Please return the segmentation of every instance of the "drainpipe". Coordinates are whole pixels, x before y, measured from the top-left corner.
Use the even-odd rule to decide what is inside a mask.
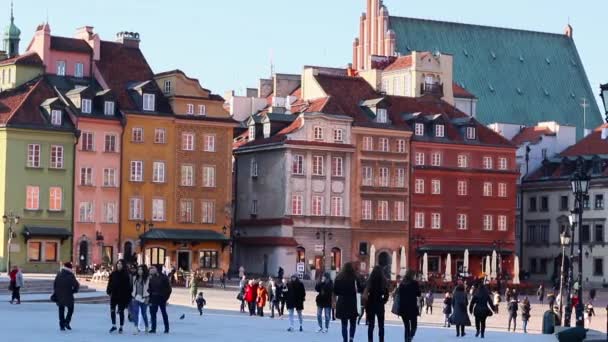
[[[72,187],[75,188],[76,170],[76,158],[77,148],[81,134],[81,132],[78,128],[74,132],[75,140],[74,144],[74,148],[72,162]],[[74,235],[75,228],[74,225],[75,219],[74,221],[75,207],[75,191],[72,191],[72,202],[71,211],[72,231],[72,240],[70,243],[70,260],[73,260],[74,254],[73,256],[75,238]]]
[[[528,174],[529,170],[529,158],[530,148],[527,144],[525,154],[526,170],[525,174],[521,177],[519,193],[520,193],[520,228],[519,251],[519,255],[520,257],[519,262],[520,270],[523,270],[524,258],[523,254],[524,244],[524,204],[525,206],[524,196],[523,183]]]
[[[119,156],[120,154],[119,173],[119,203],[118,210],[119,214],[118,241],[118,246],[117,251],[119,254],[122,250],[123,255],[123,259],[130,260],[131,256],[125,256],[122,243],[122,226],[123,210],[121,209],[123,204],[122,202],[123,198],[123,181],[122,177],[123,159],[124,139],[126,123],[126,115],[122,112],[122,117],[120,121],[122,127],[120,148]]]

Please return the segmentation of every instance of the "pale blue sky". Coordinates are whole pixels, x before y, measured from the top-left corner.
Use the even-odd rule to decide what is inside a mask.
[[[15,0],[16,23],[22,30],[22,51],[26,48],[37,24],[48,18],[54,35],[71,36],[77,26],[92,25],[104,40],[113,40],[117,31],[139,31],[142,41],[141,47],[155,72],[178,68],[201,81],[202,85],[220,94],[229,89],[243,89],[248,86],[257,86],[257,78],[269,76],[271,50],[276,72],[299,73],[303,65],[345,66],[351,60],[353,40],[358,32],[359,15],[365,10],[365,0],[215,0],[91,0],[87,1],[67,0],[52,1],[40,0]],[[507,1],[469,0],[440,0],[430,1],[384,0],[392,15],[441,20],[560,33],[569,20],[574,29],[574,38],[594,92],[599,93],[599,82],[608,82],[608,27],[606,18],[608,14],[608,1],[604,0],[511,0]],[[0,8],[6,8],[5,22],[8,23],[10,0],[0,0]]]

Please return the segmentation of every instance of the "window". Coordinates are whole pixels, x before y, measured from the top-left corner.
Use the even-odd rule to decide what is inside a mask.
[[[483,185],[483,196],[487,197],[491,197],[492,195],[492,183],[488,182],[484,182]]]
[[[343,175],[343,158],[341,157],[332,157],[332,176],[337,177],[342,177]]]
[[[468,158],[466,155],[460,154],[459,154],[457,158],[457,163],[459,168],[467,168],[468,166]]]
[[[377,112],[376,122],[381,123],[387,123],[388,120],[387,115],[387,110],[382,108],[379,108],[378,107]]]
[[[103,222],[106,223],[116,223],[118,222],[117,207],[117,203],[115,202],[105,202],[103,205]]]
[[[51,110],[51,124],[55,126],[61,126],[62,122],[62,111],[60,110]]]
[[[81,112],[86,114],[90,114],[92,111],[92,103],[91,99],[82,99],[81,104]]]
[[[499,160],[499,169],[502,170],[506,170],[508,169],[508,165],[507,158],[503,157],[500,157]]]
[[[466,138],[470,140],[472,140],[476,139],[476,131],[475,127],[467,127],[466,130]]]
[[[379,186],[382,187],[388,187],[390,182],[389,168],[385,167],[381,167],[380,169],[379,167]]]
[[[389,144],[389,139],[387,138],[380,138],[379,141],[379,150],[382,152],[388,152],[390,151]]]
[[[40,167],[40,153],[41,149],[39,144],[29,144],[28,147],[28,157],[27,166],[30,167],[36,168]]]
[[[59,169],[63,168],[64,164],[64,153],[63,146],[55,145],[51,145],[50,167],[50,168]]]
[[[131,161],[130,166],[130,180],[134,182],[142,182],[143,180],[143,161]]]
[[[604,275],[603,262],[603,258],[594,258],[593,263],[593,272],[594,276],[602,276]]]
[[[530,199],[529,197],[529,202],[528,211],[534,212],[537,211],[537,202],[536,197],[531,197]]]
[[[581,226],[580,238],[583,243],[589,243],[590,241],[590,229],[589,225],[586,224]]]
[[[483,215],[483,230],[488,231],[494,230],[493,229],[493,219],[492,215]]]
[[[258,177],[258,164],[255,158],[252,158],[250,162],[250,176],[253,178]]]
[[[331,199],[331,216],[337,217],[341,217],[344,216],[343,199],[342,197],[337,196],[333,196]]]
[[[323,128],[318,126],[317,126],[315,127],[314,128],[314,139],[317,140],[323,140]]]
[[[103,246],[102,253],[102,258],[103,262],[107,262],[108,264],[112,264],[114,263],[113,258],[114,253],[113,252],[113,246]]]
[[[395,169],[395,182],[394,186],[398,188],[404,188],[405,186],[405,179],[406,177],[404,168],[399,168]]]
[[[493,162],[492,157],[486,156],[484,157],[483,158],[483,168],[486,169],[492,169],[493,167]]]
[[[416,179],[415,182],[415,193],[418,194],[424,194],[425,189],[424,188],[424,179]]]
[[[165,219],[165,203],[164,199],[156,198],[152,200],[152,221],[164,221]]]
[[[498,183],[498,196],[503,198],[507,197],[507,184],[505,183]]]
[[[441,214],[439,213],[431,213],[431,228],[434,229],[441,229]]]
[[[165,144],[166,142],[166,130],[163,128],[156,128],[155,130],[154,139],[154,143],[159,144]],[[143,138],[142,141],[143,143]]]
[[[33,241],[29,241],[28,244],[28,261],[31,262],[40,262],[42,258],[42,242]]]
[[[144,93],[143,96],[143,110],[148,111],[154,111],[155,109],[155,95],[153,94]]]
[[[569,209],[569,197],[567,196],[561,196],[560,199],[560,210],[563,211],[568,211]]]
[[[256,135],[255,124],[248,126],[248,141],[252,141],[255,140]]]
[[[422,212],[416,212],[415,215],[415,222],[414,226],[416,229],[420,229],[424,228],[425,224],[425,220],[424,213]]]
[[[445,135],[445,126],[442,124],[439,124],[435,125],[435,136],[438,137],[444,137]]]
[[[373,186],[373,171],[372,167],[368,166],[363,166],[362,171],[362,185],[365,186]]]
[[[467,196],[468,192],[468,185],[467,181],[459,180],[457,184],[457,192],[459,196]]]
[[[115,114],[115,105],[114,101],[104,101],[104,115],[109,116],[111,116]]]
[[[585,195],[583,198],[583,209],[587,210],[590,209],[590,197],[589,195]]]
[[[77,62],[76,64],[75,62],[75,69],[74,76],[79,78],[83,77],[84,73],[84,67],[83,63],[81,63]]]
[[[182,165],[181,168],[181,186],[194,186],[194,166],[192,165]]]
[[[441,153],[437,152],[435,152],[431,154],[431,165],[434,166],[441,166],[441,160],[442,158]]]
[[[604,244],[604,226],[600,224],[596,224],[594,228],[594,240],[597,244],[598,243]]]
[[[143,200],[140,198],[130,198],[129,201],[129,219],[132,220],[139,220],[143,219]]]
[[[59,76],[65,76],[66,74],[66,62],[61,60],[56,62],[56,74]]]
[[[180,201],[180,222],[185,223],[193,223],[193,201],[188,199],[183,199],[181,200]]]
[[[344,140],[344,130],[342,129],[334,129],[333,134],[334,132],[334,142],[343,142]]]
[[[371,220],[373,219],[372,210],[372,201],[370,200],[362,200],[361,204],[362,206],[362,220]]]
[[[298,216],[303,214],[303,199],[302,195],[292,195],[291,207],[291,211],[292,215],[298,215]]]
[[[117,187],[118,183],[117,185],[116,169],[112,168],[104,168],[103,171],[103,186],[106,187]]]
[[[39,187],[37,186],[27,186],[26,189],[26,210],[39,210]]]
[[[28,241],[28,262],[54,262],[58,261],[58,242],[50,241]]]
[[[405,153],[406,151],[406,143],[404,139],[398,139],[397,142],[397,152],[400,153]]]
[[[206,152],[216,152],[215,141],[216,136],[214,135],[205,135],[204,138],[204,143],[203,150]]]
[[[135,143],[144,143],[143,128],[135,127],[136,128],[132,128],[132,134],[131,141]],[[155,143],[157,142],[156,139],[156,134],[155,137]]]
[[[366,137],[363,137],[363,150],[366,151],[373,151],[373,138],[368,136],[364,136]]]
[[[594,208],[597,209],[604,209],[604,199],[603,194],[596,194],[595,197],[595,201]]]
[[[460,230],[467,230],[468,226],[467,225],[467,214],[457,214],[457,229]]]
[[[110,152],[112,153],[117,152],[117,136],[113,134],[106,134],[104,140],[104,152]]]
[[[424,134],[424,124],[420,123],[416,123],[415,126],[415,135],[418,136],[423,136]]]
[[[264,138],[266,138],[270,137],[271,131],[271,126],[269,122],[263,124],[263,134]]]
[[[219,261],[218,252],[216,251],[201,251],[200,254],[200,267],[207,269],[213,269],[218,268],[218,259]]]
[[[61,211],[62,209],[62,188],[60,187],[50,187],[49,192],[49,210],[52,211]]]
[[[194,105],[192,104],[187,104],[187,114],[192,115],[194,114]]]
[[[202,211],[201,216],[202,214],[201,221],[203,223],[215,223],[215,202],[211,200],[203,200],[202,203]],[[257,212],[257,201],[254,201],[256,206],[256,214]]]
[[[441,194],[441,181],[436,179],[433,179],[431,182],[431,193],[435,195]]]
[[[83,132],[81,136],[82,143],[81,147],[82,151],[94,151],[94,134],[91,132]]]
[[[204,166],[203,169],[203,187],[214,187],[216,186],[215,175],[215,166]]]
[[[425,163],[425,154],[422,152],[416,152],[415,155],[415,164],[418,166],[423,166]]]
[[[194,149],[194,134],[192,133],[182,133],[182,144],[181,146],[182,150],[187,151],[193,151]]]
[[[165,162],[159,161],[155,162],[153,162],[153,182],[156,183],[164,183],[165,181]]]
[[[377,214],[377,219],[383,221],[387,221],[389,220],[389,216],[388,201],[387,201],[381,200],[383,201],[378,201]]]
[[[395,201],[394,204],[394,220],[397,221],[405,221],[405,202],[403,201]]]
[[[507,216],[505,215],[498,215],[497,219],[498,229],[500,231],[506,231],[507,229]]]
[[[323,214],[323,197],[318,195],[314,195],[313,197],[312,195],[312,210],[311,215],[316,216],[322,216]]]
[[[202,104],[199,104],[198,107],[198,115],[203,116],[207,115],[206,114],[206,106]]]
[[[165,80],[163,89],[164,93],[171,93],[172,89],[172,85],[171,81],[167,80]]]
[[[546,196],[541,196],[540,209],[540,211],[548,211],[549,209],[549,204],[548,197]]]
[[[315,175],[323,175],[324,173],[324,156],[313,156],[313,170],[312,174]]]
[[[292,174],[299,175],[303,175],[304,173],[303,166],[304,160],[304,156],[302,155],[294,155],[292,159]]]
[[[79,205],[79,222],[87,223],[91,223],[94,222],[93,217],[93,203],[91,202],[81,202]]]
[[[80,185],[83,186],[92,186],[93,184],[93,177],[92,172],[93,174],[93,169],[90,167],[82,167],[80,170]]]

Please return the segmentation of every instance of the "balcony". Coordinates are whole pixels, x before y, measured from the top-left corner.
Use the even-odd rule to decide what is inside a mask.
[[[439,97],[443,97],[443,84],[439,83],[421,83],[421,94],[422,96],[426,95],[430,95]]]

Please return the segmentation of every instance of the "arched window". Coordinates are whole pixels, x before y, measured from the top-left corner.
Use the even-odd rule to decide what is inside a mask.
[[[296,262],[299,263],[304,263],[306,262],[305,249],[305,248],[300,246],[300,247],[297,248],[297,257]]]
[[[340,270],[342,261],[341,258],[342,257],[340,248],[334,247],[331,251],[331,270],[335,270],[338,271]]]

